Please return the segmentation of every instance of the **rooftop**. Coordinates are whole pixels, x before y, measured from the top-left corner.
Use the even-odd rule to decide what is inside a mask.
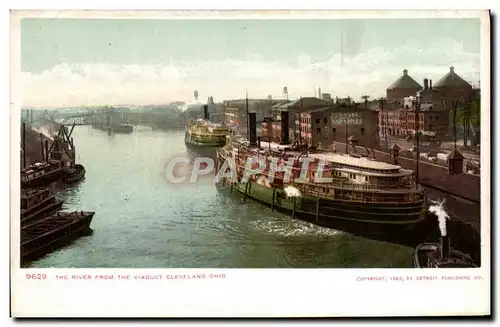
[[[409,70],[405,69],[403,71],[403,75],[399,77],[396,81],[387,88],[387,90],[402,89],[410,89],[421,90],[423,87],[411,77],[408,75],[408,71]]]
[[[472,88],[472,85],[470,84],[457,74],[455,73],[453,65],[447,74],[441,78],[438,82],[435,83],[433,87],[437,88],[454,87],[465,87]]]
[[[343,154],[333,153],[312,153],[307,156],[320,160],[325,160],[334,163],[342,164],[351,166],[355,166],[361,168],[365,168],[379,170],[398,170],[402,167],[395,165],[390,164],[383,162],[375,161],[364,157],[358,158]]]

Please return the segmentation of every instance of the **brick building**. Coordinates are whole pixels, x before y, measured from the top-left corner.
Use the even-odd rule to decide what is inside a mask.
[[[328,148],[335,142],[346,143],[349,137],[353,136],[357,138],[360,145],[364,145],[371,148],[379,148],[379,140],[377,132],[378,116],[378,112],[362,107],[354,102],[350,105],[340,104],[330,107],[307,110],[300,113],[300,124],[302,141],[312,146],[320,148]]]
[[[334,103],[332,101],[320,99],[315,97],[306,97],[292,101],[285,101],[272,107],[272,121],[262,123],[261,128],[261,136],[263,136],[267,139],[271,139],[279,143],[281,136],[281,111],[287,111],[289,114],[288,118],[289,120],[289,133],[291,142],[299,141],[302,134],[301,129],[301,113],[305,111],[331,107]]]

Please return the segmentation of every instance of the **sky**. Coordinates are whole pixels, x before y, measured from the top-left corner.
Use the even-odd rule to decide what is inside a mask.
[[[282,89],[287,86],[290,99],[316,95],[317,88],[334,96],[358,98],[366,94],[374,98],[383,96],[387,87],[407,69],[410,75],[420,83],[427,77],[436,82],[454,66],[457,73],[471,83],[478,84],[480,67],[480,19],[367,19],[345,20],[334,19],[312,20],[240,20],[94,19],[44,19],[30,18],[21,20],[21,60],[22,106],[33,108],[104,105],[133,105],[164,104],[174,101],[193,101],[193,92],[197,89],[202,101],[213,95],[215,101],[244,98],[247,90],[249,98],[283,98]]]

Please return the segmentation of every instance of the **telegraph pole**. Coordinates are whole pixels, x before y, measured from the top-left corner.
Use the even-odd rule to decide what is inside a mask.
[[[419,177],[419,155],[420,157],[419,148],[419,138],[420,108],[420,100],[418,96],[414,102],[415,106],[415,117],[414,122],[415,120],[416,151],[417,158],[416,159],[416,173],[415,178],[417,187],[418,187]]]

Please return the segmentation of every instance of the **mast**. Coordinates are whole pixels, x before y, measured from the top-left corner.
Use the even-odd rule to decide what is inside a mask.
[[[247,135],[247,139],[249,140],[250,132],[249,127],[250,129],[249,122],[249,116],[248,99],[248,92],[246,89],[246,102],[245,100],[246,114]]]

